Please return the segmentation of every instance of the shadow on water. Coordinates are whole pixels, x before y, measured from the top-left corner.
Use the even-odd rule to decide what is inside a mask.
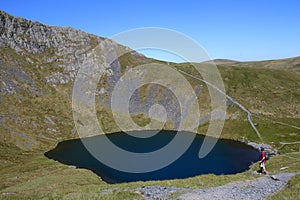
[[[252,163],[258,161],[259,155],[259,151],[243,143],[235,141],[222,139],[219,140],[213,149],[205,158],[199,159],[198,154],[205,136],[196,134],[195,138],[190,146],[182,156],[170,165],[156,171],[145,173],[130,173],[118,171],[107,166],[100,162],[91,155],[82,143],[81,140],[101,140],[102,137],[107,137],[115,144],[119,147],[125,150],[138,153],[149,152],[157,150],[168,144],[173,139],[177,132],[173,131],[161,131],[157,134],[149,138],[139,138],[131,136],[122,132],[96,136],[89,138],[77,139],[60,142],[54,149],[45,153],[45,156],[49,158],[60,162],[67,165],[72,165],[81,168],[89,169],[95,173],[108,183],[116,183],[136,181],[161,180],[192,177],[198,175],[212,173],[217,175],[226,174],[233,174],[246,171]],[[141,134],[141,131],[133,131],[132,134]],[[181,132],[185,134],[193,134],[195,133]],[[103,151],[99,145],[99,152]]]

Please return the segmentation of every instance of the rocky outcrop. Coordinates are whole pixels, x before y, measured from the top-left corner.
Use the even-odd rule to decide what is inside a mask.
[[[79,49],[80,47],[84,47],[89,46],[91,39],[87,33],[72,28],[56,27],[50,27],[42,24],[38,22],[34,22],[21,18],[16,18],[0,10],[0,46],[4,47],[8,47],[22,53],[40,54],[44,53],[48,49],[53,48],[56,55],[59,56],[64,56],[70,53],[74,53],[74,49]]]
[[[95,47],[99,48],[102,52],[103,56],[108,56],[107,52],[109,52],[116,47],[118,47],[118,45],[110,40],[99,37],[68,27],[63,27],[47,26],[40,23],[20,18],[16,18],[0,10],[0,47],[6,50],[12,50],[17,54],[26,58],[25,63],[7,62],[7,60],[3,61],[1,67],[1,78],[2,82],[1,91],[3,93],[11,94],[16,93],[22,84],[15,83],[21,78],[33,85],[35,84],[30,77],[23,71],[22,67],[27,64],[31,65],[33,68],[37,67],[42,69],[47,72],[45,77],[43,77],[46,82],[53,86],[70,83],[76,78],[79,69],[84,63],[97,64],[98,67],[100,61],[94,61],[97,63],[86,62]],[[111,67],[113,72],[119,72],[116,75],[112,72],[108,80],[115,80],[120,77],[120,66],[118,61],[115,61]],[[45,69],[51,65],[51,70]],[[106,69],[108,74],[108,69]]]
[[[87,58],[87,54],[96,46],[105,52],[117,44],[107,39],[101,38],[70,27],[63,27],[47,26],[40,23],[20,18],[16,18],[0,10],[0,47],[14,50],[18,54],[23,56],[36,55],[41,55],[44,59],[37,61],[31,61],[33,65],[39,64],[43,65],[51,63],[58,67],[56,71],[52,71],[46,78],[47,82],[51,83],[52,85],[65,84],[73,81],[76,76],[76,72],[82,64]],[[102,46],[98,44],[103,43]]]

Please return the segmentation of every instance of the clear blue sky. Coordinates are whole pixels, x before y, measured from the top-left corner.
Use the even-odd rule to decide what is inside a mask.
[[[192,38],[202,45],[213,59],[218,58],[224,58],[244,61],[249,60],[261,60],[282,58],[300,56],[300,1],[296,0],[284,1],[278,0],[186,0],[177,2],[174,0],[134,0],[128,1],[104,0],[87,0],[83,1],[69,0],[34,0],[3,0],[0,4],[0,9],[5,11],[13,15],[23,17],[35,21],[50,25],[65,26],[70,26],[87,32],[106,37],[110,37],[118,33],[131,29],[145,27],[161,27],[175,30],[184,34]]]

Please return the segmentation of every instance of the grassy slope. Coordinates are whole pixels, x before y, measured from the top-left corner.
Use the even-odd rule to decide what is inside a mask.
[[[23,91],[16,95],[5,97],[1,103],[1,114],[16,114],[18,119],[8,118],[0,128],[1,137],[5,139],[0,142],[0,182],[1,198],[59,198],[63,197],[69,199],[79,198],[128,199],[139,198],[137,194],[126,191],[126,188],[132,188],[142,185],[159,185],[185,187],[206,187],[223,184],[232,181],[254,178],[249,171],[241,174],[226,176],[205,175],[183,180],[140,182],[124,184],[108,185],[92,173],[86,170],[73,169],[43,157],[44,152],[54,147],[58,141],[78,137],[71,133],[73,127],[70,96],[71,84],[59,86],[55,88],[50,87],[42,78],[52,70],[61,70],[50,65],[45,69],[34,69],[27,61],[8,50],[1,57],[7,56],[8,64],[10,64],[9,57],[14,61],[23,62],[24,71],[33,78],[39,89],[48,93],[43,96],[32,96]],[[269,120],[280,121],[295,125],[300,125],[299,113],[300,97],[300,77],[288,71],[269,69],[256,69],[241,67],[224,67],[220,69],[228,93],[252,111],[258,113],[254,118],[257,127],[262,134],[263,141],[276,147],[280,146],[279,142],[299,141],[300,131],[291,127],[275,124]],[[245,113],[234,106],[229,108],[228,112],[232,117],[226,121],[221,137],[239,140],[243,139],[261,142],[247,122]],[[287,154],[273,157],[268,165],[270,173],[279,172],[279,168],[283,166],[289,166],[288,172],[300,172],[299,161],[285,156],[290,155],[299,158],[299,146],[295,146],[289,146],[281,150]],[[288,188],[278,194],[276,198],[280,198],[288,193],[292,199],[300,196],[296,191],[299,190],[299,175],[290,181]],[[115,127],[109,110],[99,110],[104,116],[103,123],[107,131],[113,131]],[[32,149],[22,150],[14,145],[19,141],[34,144]],[[208,93],[205,89],[199,94],[200,102],[208,102]],[[10,129],[24,133],[28,136],[26,138],[9,134]],[[136,121],[140,124],[146,124],[149,118],[137,116]],[[108,188],[117,189],[107,194],[101,194],[100,191]],[[198,81],[187,78],[193,86],[202,84]],[[187,65],[180,65],[182,69],[194,73]],[[199,128],[199,132],[205,132],[207,124]],[[50,116],[54,124],[47,122],[45,116]],[[32,122],[38,122],[38,128],[33,127]],[[55,132],[47,132],[48,128],[57,130]],[[30,59],[40,60],[38,55]],[[203,111],[207,111],[208,108],[204,106]],[[125,58],[121,63],[129,60]]]
[[[270,60],[255,62],[234,62],[220,63],[224,66],[238,66],[254,68],[265,68],[274,69],[285,70],[294,72],[298,74],[300,74],[300,57],[292,57],[294,58],[289,58],[277,60]],[[219,63],[217,62],[216,62],[217,64]]]

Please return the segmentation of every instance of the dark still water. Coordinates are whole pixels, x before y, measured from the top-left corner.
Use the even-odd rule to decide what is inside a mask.
[[[144,173],[132,173],[124,172],[113,169],[98,161],[95,157],[90,154],[81,141],[85,139],[85,143],[93,142],[94,144],[106,137],[117,146],[125,150],[138,153],[146,153],[158,150],[172,141],[177,132],[173,131],[161,131],[157,134],[148,138],[138,138],[130,135],[147,133],[147,131],[135,131],[129,135],[121,132],[112,134],[96,136],[88,138],[71,140],[60,142],[55,149],[45,153],[45,157],[61,162],[61,163],[91,170],[98,175],[105,181],[109,183],[115,183],[135,181],[160,180],[191,177],[202,174],[212,173],[217,175],[224,174],[233,174],[246,171],[252,163],[258,161],[259,155],[259,151],[243,143],[230,140],[219,140],[212,150],[206,157],[199,159],[198,154],[204,139],[203,135],[196,135],[192,143],[181,157],[169,165],[161,169],[155,171]],[[97,145],[97,151],[109,153],[109,149],[104,149]],[[184,135],[188,136],[195,133],[184,132],[180,132]],[[135,163],[128,162],[128,166]],[[157,158],[158,161],[165,158]]]

